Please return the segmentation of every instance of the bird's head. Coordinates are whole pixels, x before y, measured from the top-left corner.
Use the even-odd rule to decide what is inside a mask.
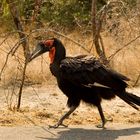
[[[59,40],[55,38],[51,38],[53,39],[48,39],[40,42],[38,43],[35,49],[32,53],[29,60],[30,61],[46,52],[49,52],[49,55],[51,63],[53,63],[53,62],[55,58],[55,56],[58,61],[61,57],[65,57],[65,49],[63,45],[60,40]]]

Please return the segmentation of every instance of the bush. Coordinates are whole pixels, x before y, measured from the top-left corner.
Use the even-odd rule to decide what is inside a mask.
[[[58,1],[50,1],[44,2],[40,13],[41,19],[48,21],[46,22],[51,22],[52,25],[58,24],[59,25],[67,27],[72,27],[76,25],[77,23],[80,24],[86,24],[90,19],[90,18],[91,0],[86,1],[78,0],[72,0],[64,1],[66,0],[62,0]]]

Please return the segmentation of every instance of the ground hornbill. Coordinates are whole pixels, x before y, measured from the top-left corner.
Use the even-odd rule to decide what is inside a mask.
[[[31,56],[29,61],[46,52],[49,52],[50,62],[50,67],[51,73],[55,76],[57,80],[58,86],[61,90],[68,98],[67,104],[70,109],[58,122],[57,124],[52,127],[56,128],[63,124],[64,119],[68,117],[79,105],[81,100],[89,104],[91,104],[97,107],[102,121],[101,125],[98,125],[98,127],[104,127],[105,123],[106,123],[107,119],[105,119],[102,109],[101,104],[102,99],[109,100],[113,99],[116,96],[120,97],[120,98],[134,108],[138,110],[139,110],[138,106],[140,106],[140,97],[137,96],[131,93],[129,93],[125,90],[127,86],[126,82],[124,82],[130,80],[129,79],[123,75],[107,68],[97,59],[95,57],[86,55],[82,55],[74,57],[66,57],[66,52],[64,47],[61,41],[55,38],[54,38],[39,42],[36,48],[33,52]],[[94,83],[98,83],[98,85],[96,84]]]

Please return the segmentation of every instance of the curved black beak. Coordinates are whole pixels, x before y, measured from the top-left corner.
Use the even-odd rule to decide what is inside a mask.
[[[38,44],[34,51],[31,53],[29,60],[29,62],[43,53],[42,48],[40,44]]]
[[[33,59],[39,56],[45,52],[49,51],[49,47],[45,47],[44,44],[38,43],[37,47],[36,48],[31,54],[29,58],[28,62],[32,61]]]

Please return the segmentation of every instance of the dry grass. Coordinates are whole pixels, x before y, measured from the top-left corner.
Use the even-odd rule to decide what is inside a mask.
[[[140,50],[137,44],[135,42],[135,46],[130,45],[130,46],[126,48],[121,51],[111,60],[111,64],[112,68],[124,74],[130,78],[131,79],[131,83],[129,84],[134,84],[140,72],[139,70],[140,66],[139,58],[140,58],[139,54]],[[48,54],[44,54],[43,57],[39,57],[30,63],[28,65],[26,74],[28,78],[26,78],[26,85],[35,84],[55,84],[54,79],[51,74],[49,70],[49,61]],[[2,75],[1,85],[6,85],[8,86],[16,84],[18,86],[19,86],[21,75],[22,70],[21,66],[23,66],[23,59],[24,59],[23,55],[22,48],[17,51],[16,56],[17,56],[21,59],[17,59],[20,61],[20,65],[18,62],[16,57],[10,55],[5,69],[3,74]],[[78,46],[72,42],[66,39],[62,38],[60,38],[64,44],[66,48],[67,51],[67,55],[71,56],[75,56],[81,54],[88,54],[88,53]],[[117,44],[116,43],[113,39],[106,34],[104,32],[103,36],[104,44],[107,57],[114,53],[118,48]],[[0,68],[1,70],[4,64],[7,55],[8,54],[2,51],[3,50],[7,52],[8,52],[13,45],[15,44],[16,40],[13,38],[8,38],[6,42],[1,45],[0,47],[2,50],[0,50],[0,59],[2,60],[0,64]],[[77,40],[83,45],[89,49],[91,49],[92,45],[92,37],[88,35],[82,36],[77,32],[74,32],[68,35],[68,36],[76,40]],[[94,48],[90,51],[95,55],[97,55],[95,50]],[[1,37],[0,42],[4,39],[2,38]]]
[[[66,104],[66,100],[67,98],[58,90],[57,86],[55,86],[47,85],[47,86],[35,88],[35,90],[39,92],[38,93],[40,100],[38,100],[38,98],[34,93],[31,88],[26,88],[24,91],[21,110],[18,112],[15,110],[8,110],[4,108],[5,104],[3,99],[4,95],[5,94],[0,94],[0,103],[1,107],[0,112],[0,126],[17,126],[22,125],[26,126],[33,125],[41,125],[46,126],[51,125],[57,122],[58,120],[68,109],[65,104]],[[111,101],[104,101],[103,100],[102,105],[106,118],[108,118],[112,117],[113,119],[113,123],[133,124],[139,124],[140,122],[139,118],[140,112],[134,109],[121,100],[117,98]],[[72,125],[76,124],[80,124],[87,125],[87,124],[92,125],[98,124],[100,121],[100,117],[97,108],[92,107],[94,106],[89,106],[83,103],[81,103],[81,104],[77,109],[69,118],[65,120],[65,124]],[[139,96],[140,93],[140,89],[135,90],[135,89],[129,91],[132,92]],[[56,93],[58,93],[58,96],[52,96]],[[4,93],[4,91],[1,91],[1,93]],[[110,124],[109,122],[108,125]]]
[[[44,54],[43,57],[39,57],[34,60],[28,64],[26,74],[25,86],[23,92],[21,109],[18,113],[15,109],[17,101],[17,92],[20,82],[23,64],[23,54],[22,47],[20,47],[14,56],[9,55],[8,62],[2,74],[0,82],[0,101],[0,125],[8,126],[25,125],[46,125],[55,123],[58,119],[67,109],[65,110],[66,98],[60,91],[57,87],[55,79],[50,72],[49,67],[49,61],[48,54]],[[140,73],[140,56],[139,54],[140,50],[139,46],[140,42],[138,39],[126,48],[121,51],[112,59],[110,63],[112,68],[128,76],[131,80],[130,85],[134,84],[137,78]],[[118,49],[122,47],[132,39],[136,37],[139,33],[138,28],[136,25],[130,27],[131,22],[127,22],[123,19],[121,19],[119,28],[115,28],[111,37],[107,32],[102,33],[105,49],[107,57],[115,53]],[[103,108],[106,110],[105,115],[113,117],[113,122],[118,123],[140,123],[139,117],[140,113],[136,111],[117,98],[113,101],[109,102],[103,102]],[[100,120],[98,111],[90,106],[87,106],[83,103],[68,120],[65,120],[66,124],[97,124]],[[92,46],[92,39],[91,35],[87,34],[83,34],[78,31],[74,31],[66,35],[79,42],[87,48],[91,49],[91,53],[97,56],[95,49]],[[0,47],[0,70],[2,69],[8,52],[15,44],[17,40],[16,37],[10,36]],[[89,54],[81,48],[72,42],[66,39],[59,36],[54,36],[59,38],[64,44],[66,48],[68,56],[75,56],[81,54]],[[36,44],[37,42],[32,38],[37,36],[33,34],[29,40],[32,49]],[[41,32],[36,34],[42,36],[40,37],[48,38],[47,34]],[[140,89],[139,88],[138,92],[133,90],[132,92],[137,93],[138,97]],[[4,39],[5,38],[0,38],[0,44]],[[0,33],[5,29],[1,28]],[[42,87],[43,85],[47,85],[46,88]],[[114,20],[118,22],[118,19]],[[113,24],[111,20],[110,24]],[[140,80],[138,84],[140,85]],[[134,27],[132,31],[132,27]],[[9,110],[6,109],[9,108]]]

